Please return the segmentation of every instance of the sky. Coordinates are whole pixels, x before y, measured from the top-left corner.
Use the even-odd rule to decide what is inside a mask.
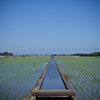
[[[0,0],[0,52],[9,51],[7,52],[12,52],[15,54],[61,54],[84,53],[88,53],[98,51],[100,51],[100,0]]]

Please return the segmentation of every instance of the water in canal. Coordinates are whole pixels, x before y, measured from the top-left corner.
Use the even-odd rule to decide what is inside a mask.
[[[47,73],[46,71],[46,75],[44,79],[43,83],[41,87],[41,90],[65,90],[66,88],[64,84],[60,74],[56,65],[54,58],[51,58],[48,68]]]

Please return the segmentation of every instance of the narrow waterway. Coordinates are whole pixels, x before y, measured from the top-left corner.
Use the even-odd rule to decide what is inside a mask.
[[[46,71],[46,75],[42,84],[41,89],[42,90],[65,90],[66,88],[64,84],[58,69],[55,62],[54,58],[51,58],[48,68],[47,73]]]

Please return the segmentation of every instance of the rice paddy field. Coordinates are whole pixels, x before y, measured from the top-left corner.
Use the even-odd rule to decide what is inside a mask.
[[[33,58],[0,58],[0,100],[21,100],[26,96],[28,95],[35,85],[37,80],[44,70],[47,64],[50,60],[50,58],[48,57],[35,57]],[[77,96],[79,99],[80,100],[100,100],[100,57],[96,58],[90,57],[92,58],[86,57],[55,57],[55,59],[59,66],[62,70],[69,78],[69,84],[74,91],[75,91]]]
[[[69,77],[69,81],[68,81],[71,87],[76,93],[76,94],[79,99],[80,100],[100,100],[100,58],[98,57],[99,58],[88,57],[84,58],[86,57],[56,57],[55,59],[59,66],[68,77]]]
[[[51,58],[45,57],[36,57],[32,58],[0,58],[0,100],[21,100],[26,96],[28,95],[35,85],[36,82],[40,75],[41,75],[47,64],[50,59]]]

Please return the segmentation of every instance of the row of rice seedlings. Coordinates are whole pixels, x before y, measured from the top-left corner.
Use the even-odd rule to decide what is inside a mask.
[[[80,84],[83,88],[85,90],[86,94],[89,94],[88,96],[89,98],[89,95],[92,97],[91,99],[95,97],[97,90],[95,86],[96,86],[96,84],[94,85],[95,84],[91,85],[89,80],[87,80],[87,77],[84,77],[84,80],[83,78],[79,79],[76,79],[79,81],[75,81],[79,83],[77,84]],[[89,89],[86,88],[89,87]],[[79,85],[78,86],[81,88]],[[91,76],[90,78],[92,78]],[[94,81],[94,83],[95,83],[95,82]],[[91,89],[91,90],[90,91],[90,89]],[[88,91],[87,92],[87,90],[88,90]]]
[[[94,97],[91,97],[92,94],[88,92],[87,93],[86,86],[87,85],[82,84],[81,79],[78,81],[77,79],[73,79],[74,81],[74,86],[76,83],[76,87],[78,87],[73,89],[76,90],[78,94],[78,97],[80,92],[81,94],[84,98],[83,100],[87,100],[90,99],[90,100]],[[88,97],[87,99],[85,98]]]
[[[84,100],[82,99],[86,100],[84,96],[83,95],[83,90],[82,92],[81,87],[80,89],[78,85],[75,81],[75,79],[70,79],[71,81],[72,86],[71,86],[74,91],[75,89],[76,95],[81,99],[79,100]],[[73,81],[72,82],[72,80],[73,80]],[[84,97],[84,98],[83,99],[83,97]]]
[[[14,77],[15,80],[17,80],[17,82],[14,82],[13,78],[11,81],[8,82],[6,82],[6,84],[5,85],[3,85],[3,88],[8,85],[10,87],[11,84],[11,89],[12,89],[12,83],[14,83],[15,86],[16,86],[16,84],[18,84],[21,79],[21,77],[19,77],[19,79],[17,80],[17,78],[16,77]],[[15,83],[17,83],[15,84]]]
[[[14,82],[12,79],[12,82],[8,84],[8,81],[6,85],[7,87],[7,85],[10,86],[10,84]],[[19,81],[20,80],[18,83],[18,79],[16,84],[20,85],[18,84],[21,80],[20,78]],[[8,89],[12,91],[11,89],[14,89],[12,87]],[[4,93],[5,95],[5,92],[3,88]],[[7,88],[4,89],[7,90]],[[16,85],[15,86],[16,88]]]
[[[16,100],[19,98],[18,97],[20,97],[22,93],[23,95],[23,92],[29,91],[27,90],[29,89],[25,90],[25,88],[27,88],[30,83],[30,81],[28,80],[26,80],[24,81],[15,88],[14,90],[9,93],[8,99],[12,99],[15,100],[15,99],[12,98],[16,98]],[[20,89],[21,91],[19,94]],[[35,79],[35,77],[32,78]],[[16,95],[14,95],[15,93]],[[17,95],[17,98],[16,97]]]
[[[84,90],[86,90],[86,93],[85,94],[90,94],[87,96],[89,98],[89,95],[90,95],[91,99],[95,98],[95,96],[97,96],[97,94],[96,95],[94,91],[97,91],[96,88],[93,85],[90,85],[90,82],[88,80],[83,80],[81,84],[83,86]],[[84,82],[84,84],[82,84]],[[89,88],[87,89],[87,88]],[[87,90],[89,90],[87,91]],[[80,84],[80,83],[79,83]]]
[[[20,86],[22,83],[23,82],[28,79],[29,76],[31,76],[31,74],[27,73],[26,74],[24,77],[19,77],[17,81],[16,82],[15,86],[12,88],[11,86],[11,89],[5,94],[10,95],[10,94],[13,90],[14,92],[16,88],[20,87]],[[7,99],[7,98],[6,97],[6,99]]]
[[[7,73],[8,75],[7,76],[9,77],[9,73]],[[12,71],[13,73],[13,70]],[[9,79],[10,78],[8,78],[8,79]],[[7,80],[6,79],[6,81],[7,81]]]
[[[27,94],[25,91],[27,91],[29,93],[31,89],[32,89],[35,84],[34,83],[35,78],[36,80],[36,76],[38,79],[38,75],[36,74],[37,75],[29,76],[31,77],[27,80],[25,80],[27,81],[23,83],[24,87],[22,88],[25,88],[21,90],[25,90],[20,93],[24,94]],[[19,89],[20,91],[20,88]],[[24,92],[25,92],[26,93],[24,93]],[[18,96],[19,96],[19,95],[18,94]],[[24,95],[24,96],[25,96],[26,95]]]
[[[22,79],[17,79],[20,80]],[[38,70],[38,69],[37,68],[37,70]],[[29,72],[30,72],[30,71],[29,70]],[[32,74],[33,74],[33,73],[32,72]],[[26,78],[26,75],[25,76]],[[27,77],[27,79],[28,79],[28,78]],[[19,85],[18,86],[19,88]]]
[[[4,77],[2,79],[4,79],[5,76],[5,80],[3,80],[2,81],[2,83],[5,81],[9,82],[10,80],[10,79],[14,78],[16,72],[15,67],[11,66],[11,68],[9,70],[8,67],[6,67],[6,71],[4,72],[1,71]],[[22,66],[17,66],[17,68],[21,67]],[[15,64],[15,66],[16,66],[16,65]],[[10,72],[9,73],[9,71],[10,71]],[[5,73],[5,74],[4,75],[4,73]]]
[[[87,92],[86,88],[87,86],[87,84],[82,84],[82,83],[84,80],[80,83],[81,82],[77,83],[82,85],[78,85],[79,87],[84,90],[83,93],[85,96],[86,97],[88,97],[88,100],[89,98],[92,99],[92,97],[90,92]],[[84,88],[82,88],[82,87],[83,87]]]
[[[3,93],[7,96],[6,97],[5,99],[9,99],[8,98],[12,91],[13,93],[17,87],[21,84],[22,80],[20,80],[20,84],[18,81],[14,87],[10,87],[10,88],[7,92]]]
[[[88,100],[88,99],[92,100],[93,99],[94,100],[95,96],[97,98],[99,98],[98,94],[99,94],[100,96],[100,93],[97,92],[98,91],[97,88],[97,84],[98,82],[99,84],[98,84],[100,87],[100,83],[99,83],[98,80],[100,80],[99,74],[97,80],[95,76],[97,76],[94,74],[99,72],[95,69],[95,72],[94,69],[94,63],[92,67],[91,62],[90,60],[89,64],[86,63],[88,63],[86,60],[85,64],[83,61],[82,64],[81,63],[81,62],[78,62],[77,66],[78,65],[79,67],[81,65],[81,68],[76,66],[76,64],[77,63],[70,62],[74,64],[70,64],[72,65],[70,68],[67,68],[68,66],[70,65],[67,65],[68,64],[70,63],[68,63],[65,65],[67,66],[62,66],[61,65],[62,69],[66,70],[70,69],[74,67],[76,69],[72,69],[72,72],[71,70],[67,71],[64,72],[68,74],[66,75],[70,75],[70,77],[71,78],[75,78],[75,83],[74,86],[76,91],[78,91],[78,87],[79,88],[83,91],[82,94],[83,95],[85,96],[85,100],[87,99]],[[89,82],[91,81],[87,79],[91,78],[92,82]],[[88,90],[90,91],[88,93],[87,89]],[[78,85],[75,86],[76,83]],[[89,68],[90,65],[91,68]],[[95,77],[95,79],[92,78]],[[75,67],[74,65],[75,63]],[[99,63],[98,65],[100,65]],[[73,74],[71,75],[69,74]],[[80,78],[80,82],[79,80]],[[97,94],[95,93],[99,93]],[[80,64],[79,66],[79,64],[80,63]],[[66,67],[65,68],[63,67]],[[88,86],[88,89],[87,88]]]
[[[7,90],[7,85],[8,85],[8,87],[9,87],[9,86],[11,83],[14,83],[14,80],[16,84],[18,84],[18,80],[21,80],[21,78],[13,76],[13,77],[7,80],[7,81],[5,81],[3,83],[5,82],[5,86],[6,87],[5,90]],[[5,73],[5,74],[8,74],[8,76],[10,76],[9,73]],[[6,68],[7,71],[9,70],[7,70],[10,67]],[[18,66],[19,68],[20,66]],[[10,77],[8,77],[6,79]],[[4,84],[2,84],[2,85],[4,85]],[[8,88],[10,90],[10,88]],[[12,71],[13,72],[13,70]],[[7,81],[9,81],[7,82]],[[5,92],[6,93],[6,91]],[[15,68],[15,67],[14,67]],[[25,68],[25,67],[24,67]],[[6,76],[6,75],[5,75]],[[21,75],[22,76],[22,75]],[[26,77],[26,76],[25,76]],[[28,78],[27,79],[28,79]],[[0,84],[1,84],[1,83]],[[8,83],[9,83],[9,84]],[[15,86],[16,86],[16,85]],[[3,86],[4,87],[4,86]],[[12,88],[12,87],[11,87]],[[4,89],[3,89],[4,90]]]
[[[30,78],[25,83],[22,84],[25,86],[23,87],[24,89],[21,89],[25,91],[21,91],[21,93],[17,95],[17,97],[16,98],[18,98],[18,97],[21,98],[21,97],[25,97],[25,95],[27,95],[29,93],[35,84],[34,84],[34,81],[36,79],[36,77],[38,77],[38,75],[37,74],[34,74],[33,76],[30,76]],[[35,76],[35,78],[33,76]],[[25,92],[26,90],[27,92]],[[19,90],[20,90],[20,87]],[[33,81],[32,81],[33,80]],[[33,84],[34,84],[34,85]]]

